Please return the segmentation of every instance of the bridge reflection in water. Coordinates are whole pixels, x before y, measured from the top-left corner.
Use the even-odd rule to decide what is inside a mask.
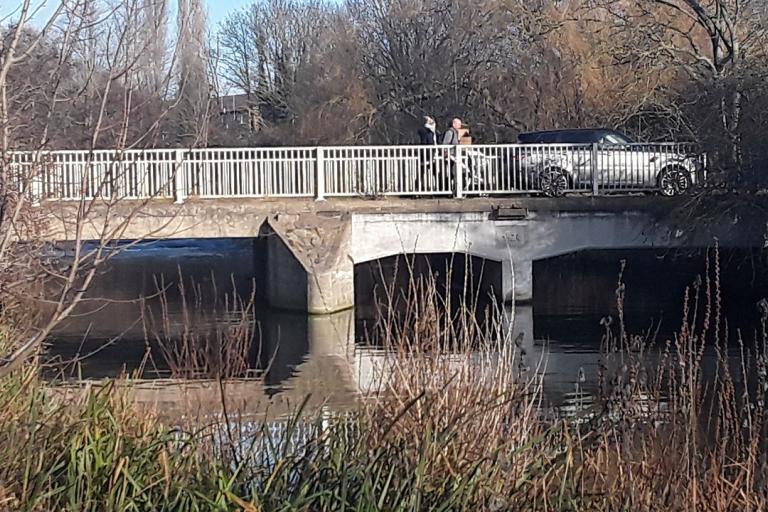
[[[352,407],[366,394],[379,391],[391,371],[388,360],[393,355],[379,347],[361,344],[355,333],[355,311],[349,310],[332,315],[312,316],[281,312],[265,312],[257,320],[259,327],[254,331],[260,339],[258,355],[253,361],[254,378],[227,381],[224,395],[227,412],[255,416],[281,417],[289,414],[309,396],[307,406],[310,411],[321,410],[343,411]],[[92,382],[139,370],[141,379],[132,386],[132,395],[138,404],[169,418],[208,416],[222,414],[222,390],[214,379],[171,379],[161,357],[155,352],[151,364],[145,360],[146,346],[139,333],[126,330],[119,341],[103,346],[110,340],[93,337],[81,343],[75,324],[71,323],[51,341],[48,357],[67,360],[78,351],[85,353],[104,347],[98,353],[83,361],[79,376]],[[580,389],[590,393],[596,390],[598,348],[594,345],[588,348],[535,339],[533,307],[529,305],[505,310],[504,315],[515,320],[507,342],[517,341],[531,378],[537,370],[544,379],[545,398],[553,403],[562,403],[574,389],[581,368],[589,380],[580,384]],[[494,360],[495,354],[477,354],[484,362],[485,371],[493,370],[486,363]],[[97,314],[115,320],[115,311],[106,308]],[[180,314],[170,324],[183,330],[182,320]],[[227,326],[227,319],[219,319],[221,328]]]
[[[254,263],[250,240],[191,245],[174,244],[172,255],[160,254],[162,247],[116,257],[108,274],[99,277],[91,292],[97,303],[88,303],[49,340],[48,357],[64,359],[101,349],[82,363],[82,377],[94,381],[143,368],[141,376],[150,380],[136,386],[136,398],[146,405],[171,416],[220,414],[222,393],[213,381],[169,381],[170,370],[156,351],[151,361],[145,361],[146,347],[156,349],[152,329],[140,320],[142,308],[134,299],[156,292],[153,276],[162,274],[171,286],[179,264],[186,275],[193,276],[201,289],[210,290],[216,281],[219,298],[236,290],[246,297],[253,283]],[[676,262],[659,260],[657,252],[607,253],[598,258],[565,257],[544,264],[537,271],[537,289],[540,299],[532,304],[505,307],[506,317],[515,319],[509,339],[518,339],[531,369],[542,359],[545,397],[553,403],[562,403],[576,390],[592,395],[596,390],[601,337],[600,316],[611,313],[620,257],[630,258],[624,277],[629,291],[627,305],[632,332],[643,332],[665,313],[660,339],[678,328],[683,288],[703,269],[699,257]],[[365,337],[364,325],[373,318],[370,301],[374,296],[371,283],[356,282],[361,307],[331,315],[308,315],[258,308],[250,320],[256,348],[251,358],[254,380],[240,379],[228,383],[225,395],[230,412],[285,415],[311,394],[310,407],[343,410],[354,405],[366,391],[377,388],[386,369],[386,351],[360,343]],[[185,316],[178,295],[168,294],[166,336],[175,339],[186,329],[209,333],[232,325],[232,315],[210,313],[213,298],[206,292],[200,294],[200,308]],[[725,304],[740,296],[747,302],[735,303],[734,327],[749,331],[759,320],[754,301],[766,291],[765,282],[746,298],[742,272],[737,267],[724,281]],[[158,316],[159,303],[150,298],[145,305]],[[705,353],[705,372],[714,354]]]

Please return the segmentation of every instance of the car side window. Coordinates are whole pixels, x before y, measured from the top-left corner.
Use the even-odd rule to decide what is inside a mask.
[[[625,142],[621,140],[617,137],[611,134],[606,134],[606,135],[602,137],[600,141],[601,143],[614,144],[624,144]]]

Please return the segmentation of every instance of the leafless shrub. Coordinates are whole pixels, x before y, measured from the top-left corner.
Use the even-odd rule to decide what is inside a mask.
[[[132,169],[122,159],[123,149],[148,145],[171,109],[171,104],[152,101],[146,94],[146,73],[140,57],[150,41],[137,39],[133,29],[151,2],[136,0],[116,2],[61,2],[47,20],[33,24],[32,17],[39,13],[30,0],[24,0],[15,14],[11,25],[2,29],[0,52],[0,260],[4,269],[0,301],[6,314],[24,312],[3,322],[6,334],[0,377],[7,375],[34,354],[54,327],[69,315],[82,300],[97,271],[120,250],[114,241],[123,238],[126,228],[151,199],[125,202],[131,191],[117,186]],[[59,144],[71,126],[77,126],[76,144],[85,151],[77,158],[79,173],[68,176],[51,172],[46,150]],[[55,207],[47,201],[59,187],[69,187],[79,200]],[[116,156],[106,168],[96,165],[95,149],[110,146]],[[65,235],[73,250],[62,259],[52,241]],[[172,78],[169,70],[163,78],[166,88]],[[159,194],[167,184],[159,184],[153,194]],[[30,66],[42,66],[33,72]]]
[[[169,369],[171,378],[196,379],[201,378],[222,379],[251,377],[255,369],[251,362],[258,343],[254,317],[255,303],[255,287],[250,296],[244,299],[235,291],[221,299],[216,294],[212,304],[206,304],[200,299],[201,291],[195,283],[191,283],[192,292],[189,292],[180,269],[176,288],[180,299],[180,312],[172,311],[168,296],[168,287],[161,281],[157,282],[158,292],[156,298],[160,306],[159,317],[155,317],[151,308],[144,307],[143,320],[147,341],[158,346],[161,359]]]

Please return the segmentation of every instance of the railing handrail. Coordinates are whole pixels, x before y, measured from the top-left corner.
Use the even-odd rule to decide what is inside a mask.
[[[276,151],[280,150],[303,151],[315,151],[318,147],[240,147],[238,148],[150,148],[142,149],[138,148],[126,149],[104,149],[84,150],[80,149],[70,150],[17,150],[9,151],[8,154],[13,155],[25,155],[29,154],[46,155],[64,154],[83,155],[96,154],[100,155],[117,154],[145,154],[174,153],[178,151],[189,153],[211,151]]]
[[[313,146],[253,146],[193,148],[185,147],[153,148],[99,149],[50,149],[28,150],[12,150],[7,154],[14,155],[36,154],[40,155],[63,154],[85,155],[90,154],[136,154],[146,153],[150,154],[181,151],[189,153],[237,151],[314,151],[320,149],[327,151],[338,150],[355,150],[420,149],[426,150],[433,149],[452,149],[453,145],[441,145],[397,144],[395,145],[339,145],[327,146],[323,145]],[[590,148],[594,143],[538,143],[534,144],[508,143],[487,143],[483,144],[460,145],[464,148]],[[696,142],[687,142],[643,142],[621,143],[597,143],[599,147],[643,147],[660,146],[664,147],[697,146]]]

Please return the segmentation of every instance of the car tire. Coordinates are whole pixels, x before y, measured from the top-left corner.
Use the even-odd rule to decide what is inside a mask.
[[[568,175],[565,170],[558,168],[548,168],[539,173],[539,178],[540,188],[543,194],[547,197],[562,197],[569,188],[570,183],[569,182]]]
[[[672,197],[685,194],[691,189],[692,183],[690,172],[686,169],[679,166],[671,166],[663,169],[659,174],[657,180],[657,184],[660,194],[666,197]]]

